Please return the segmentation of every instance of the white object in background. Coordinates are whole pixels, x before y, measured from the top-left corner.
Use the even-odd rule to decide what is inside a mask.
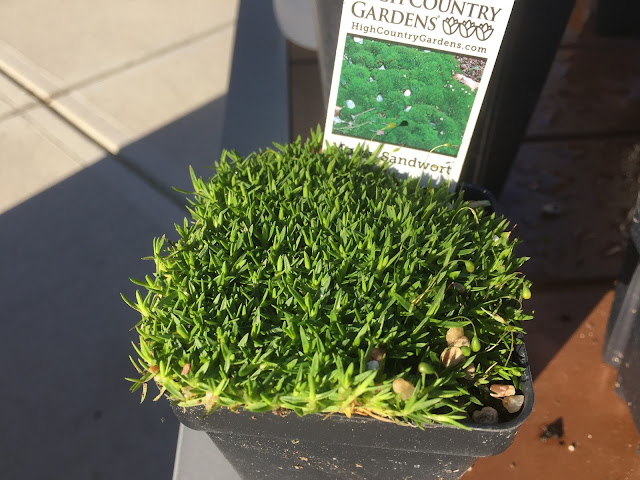
[[[280,29],[284,36],[290,41],[304,48],[311,50],[317,50],[316,30],[313,0],[273,0],[273,5],[276,19]]]

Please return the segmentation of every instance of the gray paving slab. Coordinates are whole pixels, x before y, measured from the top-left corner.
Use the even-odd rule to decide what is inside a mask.
[[[59,92],[130,67],[158,54],[194,40],[233,23],[238,2],[234,0],[191,0],[187,3],[150,0],[114,0],[98,3],[82,0],[8,0],[0,3],[0,65],[40,89],[41,93],[52,96]]]
[[[134,2],[118,0],[90,8],[83,2],[75,0],[54,3],[34,0],[29,2],[0,2],[0,71],[9,77],[0,77],[0,119],[19,108],[24,101],[15,95],[16,84],[31,92],[54,111],[110,153],[119,155],[137,172],[170,193],[172,186],[188,187],[188,165],[202,168],[205,174],[218,156],[233,43],[237,1],[193,0],[187,8],[144,0]],[[33,22],[20,21],[30,18],[37,9],[39,13]],[[8,20],[8,16],[23,27],[17,28]]]
[[[0,118],[8,113],[13,109],[11,105],[2,98],[0,98]]]
[[[177,120],[122,148],[119,154],[169,193],[173,187],[189,190],[191,186],[189,174],[189,166],[193,166],[197,174],[206,178],[213,174],[214,162],[220,158],[221,142],[226,97],[224,96],[213,100]]]
[[[128,134],[127,143],[137,139],[198,108],[210,101],[225,94],[227,90],[235,29],[230,25],[225,28],[187,45],[82,87],[74,89],[77,98],[84,98],[87,104],[93,106],[103,112],[107,118],[115,119]],[[65,96],[56,98],[54,105],[65,103]]]
[[[109,151],[126,157],[131,163],[168,188],[175,186],[184,187],[188,176],[188,165],[193,164],[197,167],[211,166],[218,155],[232,54],[234,28],[228,28],[181,48],[57,98],[51,104],[52,108],[71,121]]]
[[[6,117],[8,115],[19,110],[22,110],[37,103],[37,99],[30,94],[6,76],[0,74],[0,118]]]
[[[3,148],[0,163],[0,247],[4,253],[0,262],[0,289],[3,308],[0,318],[0,365],[4,365],[5,392],[0,398],[3,415],[3,433],[0,438],[0,479],[78,479],[171,478],[178,426],[166,402],[139,404],[139,395],[130,393],[125,377],[136,374],[128,359],[135,335],[130,331],[138,316],[120,300],[120,291],[132,296],[134,290],[127,277],[140,277],[151,271],[151,266],[140,258],[150,253],[152,237],[172,232],[172,222],[182,219],[182,210],[106,153],[98,149],[53,114],[38,109],[0,121],[0,137]]]
[[[73,175],[81,169],[81,165],[72,156],[46,137],[39,125],[34,125],[23,115],[17,115],[6,119],[0,123],[0,143],[2,147],[0,155],[0,212],[5,211]]]
[[[224,121],[222,148],[233,149],[244,155],[262,148],[271,147],[273,142],[287,141],[290,135],[289,110],[289,85],[287,65],[287,44],[276,23],[271,3],[260,0],[241,0],[239,9],[230,82]]]

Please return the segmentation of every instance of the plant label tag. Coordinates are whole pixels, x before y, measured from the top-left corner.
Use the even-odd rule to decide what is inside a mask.
[[[363,144],[371,150],[381,147],[381,155],[396,171],[434,183],[449,182],[453,189],[458,181],[515,0],[344,0],[342,15],[325,129],[325,141],[348,148]]]

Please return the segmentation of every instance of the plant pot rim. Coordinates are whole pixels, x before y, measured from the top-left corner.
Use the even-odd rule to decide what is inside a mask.
[[[442,424],[427,424],[421,429],[415,426],[400,425],[358,415],[348,417],[343,414],[311,414],[300,417],[291,412],[283,416],[269,412],[257,413],[240,409],[236,412],[223,408],[206,415],[204,406],[186,407],[172,405],[175,414],[184,425],[192,429],[209,432],[228,433],[249,437],[265,437],[298,441],[321,442],[395,450],[421,451],[427,453],[452,454],[478,457],[495,455],[505,450],[512,442],[519,428],[532,412],[534,401],[534,393],[525,345],[521,343],[516,350],[522,364],[526,369],[522,376],[521,390],[525,397],[525,401],[520,411],[507,421],[489,425],[470,422],[463,423],[469,430]]]

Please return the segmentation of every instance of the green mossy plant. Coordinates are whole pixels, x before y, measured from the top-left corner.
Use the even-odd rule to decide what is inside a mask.
[[[518,271],[525,259],[515,257],[507,221],[449,192],[446,186],[425,189],[415,180],[399,180],[375,155],[359,148],[349,152],[328,144],[321,153],[322,135],[318,130],[306,144],[298,141],[244,157],[225,151],[211,180],[193,177],[188,220],[176,227],[177,239],[157,238],[153,244],[154,273],[134,282],[144,290],[127,303],[142,315],[136,327],[140,340],[134,365],[141,376],[133,379],[132,391],[142,387],[144,400],[148,381],[154,380],[171,400],[184,407],[204,405],[209,412],[222,407],[260,412],[285,408],[298,414],[327,413],[361,414],[398,422],[460,424],[476,406],[485,405],[491,381],[509,382],[517,387],[524,368],[513,361],[522,321],[532,318],[522,311],[523,290],[529,291],[529,283]],[[445,367],[441,361],[451,327],[462,327],[473,340],[462,363]],[[470,381],[467,367],[475,364],[475,375]],[[397,390],[401,379],[410,392]]]
[[[462,139],[477,92],[456,80],[453,74],[463,74],[461,59],[454,54],[347,35],[340,76],[340,85],[336,103],[337,111],[333,126],[333,133],[429,151],[443,144],[453,145],[437,151],[441,154],[455,156]],[[485,65],[481,60],[474,59],[475,64]],[[397,128],[389,127],[403,124]]]

